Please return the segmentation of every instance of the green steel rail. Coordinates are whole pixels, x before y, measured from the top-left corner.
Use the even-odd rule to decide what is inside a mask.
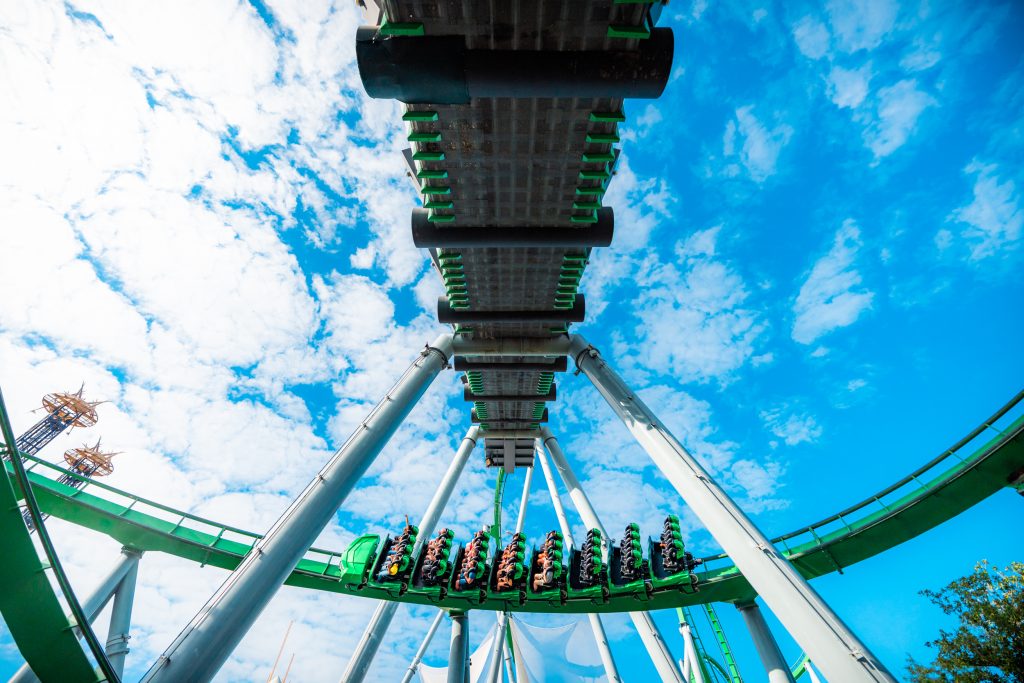
[[[0,392],[0,429],[4,442],[0,450],[11,457],[6,461],[0,488],[0,534],[5,552],[4,562],[0,563],[0,580],[5,588],[0,592],[0,610],[16,644],[37,677],[42,680],[119,681],[94,633],[69,582],[45,527],[43,514],[38,505],[22,462],[12,445],[15,441],[3,397]],[[22,497],[48,562],[40,560],[18,501]],[[51,572],[72,614],[71,620],[66,614],[47,576],[47,569]],[[79,633],[99,665],[98,670],[94,669],[79,641]]]
[[[723,629],[718,618],[717,613],[711,603],[706,603],[704,606],[706,616],[718,642],[720,651],[728,669],[726,677],[731,683],[744,683],[740,674],[731,649]]]
[[[930,463],[872,497],[822,521],[775,539],[780,551],[809,579],[832,572],[880,553],[943,523],[1008,485],[1008,477],[1024,467],[1024,414],[999,429],[995,423],[1024,399],[1024,391],[982,425]],[[651,595],[612,587],[608,601],[570,594],[565,604],[530,596],[524,604],[485,596],[482,600],[451,591],[443,600],[411,588],[400,596],[397,586],[367,581],[376,537],[361,537],[346,551],[311,549],[286,582],[290,585],[373,598],[439,606],[449,609],[483,609],[525,612],[612,612],[662,609],[716,602],[732,602],[751,599],[755,593],[742,574],[721,555],[704,559],[698,592],[690,592],[688,579],[656,587]],[[72,472],[29,456],[33,463],[28,474],[41,509],[49,514],[102,533],[139,550],[163,552],[229,570],[234,568],[258,538],[257,534],[198,517],[88,479],[78,490],[59,483],[51,478]]]
[[[791,674],[794,679],[798,679],[806,673],[806,666],[809,660],[808,654],[804,653],[795,665],[791,666]]]
[[[698,630],[690,612],[685,608],[677,608],[677,615],[680,625],[687,624],[692,627],[690,633],[693,643],[697,661],[691,664],[691,671],[688,683],[696,682],[697,676],[692,667],[696,666],[699,670],[701,679],[707,683],[718,683],[718,679],[713,677],[708,665],[709,661],[718,664],[709,655],[704,646]]]

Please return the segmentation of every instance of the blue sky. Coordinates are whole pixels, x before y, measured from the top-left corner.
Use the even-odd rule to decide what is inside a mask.
[[[605,201],[616,209],[618,230],[613,248],[597,252],[583,282],[590,313],[580,331],[596,344],[770,535],[791,530],[860,500],[939,453],[1008,400],[1021,386],[1022,223],[1024,75],[1019,46],[1024,17],[1016,4],[899,3],[879,0],[817,4],[677,2],[661,18],[677,32],[674,76],[661,100],[627,102],[622,163]],[[147,7],[83,2],[0,9],[0,83],[11,104],[0,111],[2,241],[0,270],[0,377],[18,429],[30,425],[39,395],[86,382],[92,395],[110,399],[94,432],[124,455],[109,483],[240,526],[264,530],[438,327],[431,308],[441,283],[408,237],[408,212],[416,201],[399,152],[405,144],[397,104],[365,99],[352,61],[356,14],[351,4],[217,3]],[[834,608],[897,674],[908,652],[921,658],[941,619],[915,592],[945,584],[985,557],[1000,565],[1019,558],[1020,500],[1006,490],[952,522],[898,549],[815,583]],[[564,375],[551,421],[610,529],[635,520],[650,534],[667,512],[682,514],[691,546],[713,552],[712,542],[582,378]],[[392,529],[422,511],[468,418],[455,375],[442,375],[319,542],[340,548],[357,533]],[[295,619],[296,674],[303,680],[337,680],[372,607],[367,601],[284,590],[226,667],[220,680],[248,680],[265,673],[288,620]],[[129,672],[141,673],[224,576],[155,555],[144,559]],[[55,522],[54,534],[83,593],[116,555],[116,543]],[[442,521],[465,535],[485,520],[493,479],[477,458]],[[384,680],[404,666],[432,615],[402,609],[374,675]],[[626,619],[607,619],[620,668],[637,681],[653,671]],[[751,681],[758,670],[752,647],[731,607],[718,609]],[[555,526],[537,481],[527,531],[536,536]],[[656,616],[674,653],[683,653],[671,613]],[[18,666],[18,655],[4,638],[0,675]],[[43,452],[53,458],[81,438],[75,433]],[[779,631],[785,655],[795,661],[800,650]],[[478,639],[491,621],[483,614],[472,625]]]

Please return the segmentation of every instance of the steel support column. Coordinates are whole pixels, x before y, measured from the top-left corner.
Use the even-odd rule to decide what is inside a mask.
[[[143,552],[125,546],[121,550],[122,556],[115,566],[82,604],[83,613],[91,624],[113,597],[115,604],[111,619],[111,630],[115,623],[119,601],[116,596],[120,594],[122,588],[130,579],[130,594],[120,601],[122,605],[127,600],[127,619],[120,622],[123,626],[124,641],[128,640],[128,630],[139,560]],[[39,680],[26,663],[17,670],[7,683],[33,683]],[[111,664],[120,677],[123,670],[124,658],[123,654],[115,661],[117,653],[112,646],[108,635],[108,641],[105,649]],[[75,627],[75,635],[81,636]],[[128,651],[125,645],[124,654]]]
[[[814,669],[810,660],[805,663],[805,670],[808,676],[811,683],[821,683],[821,682]]]
[[[128,646],[135,592],[137,582],[140,552],[128,549],[121,549],[126,556],[134,559],[127,571],[119,583],[113,598],[113,602],[106,644],[106,651],[110,664],[119,677],[123,676],[126,656],[130,650]]]
[[[581,485],[570,467],[562,449],[549,429],[542,426],[541,433],[544,447],[548,450],[578,512],[587,528],[598,528],[602,533],[603,552],[606,563],[610,555],[608,546],[609,537]],[[630,612],[629,615],[662,681],[672,681],[682,683],[681,675],[660,631],[650,615],[645,612]]]
[[[507,627],[508,613],[504,611],[498,614],[493,645],[489,662],[489,668],[486,679],[490,683],[499,683],[501,676],[502,658],[505,638],[504,635]]]
[[[538,441],[538,445],[536,449],[536,459],[540,464],[566,545],[571,549],[575,545],[562,502],[543,447]],[[595,613],[588,613],[589,621],[609,683],[621,683],[622,679],[619,674],[612,655],[605,630],[599,615]]]
[[[703,668],[701,664],[698,652],[692,636],[691,628],[688,623],[681,622],[679,628],[684,642],[685,662],[684,674],[689,682],[691,676],[694,683],[706,683],[703,673]]]
[[[521,533],[524,526],[527,507],[530,489],[532,483],[533,471],[533,467],[526,468],[523,490],[515,528],[515,533]]]
[[[452,352],[452,337],[445,333],[424,349],[412,365],[261,540],[257,542],[220,588],[165,651],[142,680],[153,683],[174,683],[178,681],[201,683],[211,680],[325,526],[330,522],[349,493],[437,375],[447,364]]]
[[[434,532],[435,527],[476,444],[479,428],[473,425],[464,437],[440,483],[419,524],[419,533],[412,552],[412,558],[417,558],[425,542]],[[398,602],[380,601],[351,658],[341,679],[343,683],[362,683],[370,667],[382,640],[399,606]]]
[[[439,626],[445,615],[444,611],[439,609],[437,615],[428,630],[420,646],[414,656],[400,683],[411,683],[412,680]]]
[[[584,372],[673,486],[800,645],[820,666],[830,680],[849,682],[882,681],[894,683],[895,679],[828,606],[801,575],[781,555],[699,463],[670,433],[664,425],[607,364],[596,350],[580,335],[572,335],[570,352],[580,370]]]
[[[747,602],[736,605],[752,637],[756,650],[768,676],[769,683],[795,683],[793,676],[783,657],[779,646],[768,626],[756,602]]]
[[[468,620],[466,612],[452,611],[450,615],[452,627],[447,682],[452,683],[466,683],[467,679],[468,657]]]

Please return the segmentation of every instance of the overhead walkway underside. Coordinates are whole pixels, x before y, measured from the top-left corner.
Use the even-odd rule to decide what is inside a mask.
[[[840,570],[902,543],[958,515],[1008,485],[1024,468],[1024,415],[997,429],[992,423],[1021,402],[1023,391],[993,417],[932,462],[872,497],[822,521],[775,539],[776,545],[807,579]],[[289,585],[372,598],[433,605],[454,609],[485,609],[530,612],[610,612],[650,610],[715,602],[737,602],[753,598],[753,590],[739,571],[722,556],[708,557],[697,574],[697,591],[693,590],[689,578],[656,586],[652,591],[620,590],[611,585],[607,599],[575,595],[571,589],[565,601],[527,598],[525,602],[490,597],[476,598],[449,592],[445,598],[411,588],[400,595],[397,588],[367,580],[377,555],[376,537],[360,537],[345,551],[311,549],[287,581]],[[202,564],[233,570],[258,538],[257,534],[204,519],[93,481],[76,490],[53,480],[66,470],[30,457],[35,464],[29,473],[40,508],[55,517],[98,531],[136,549],[169,553]],[[11,614],[26,614],[32,597],[7,596],[12,600],[24,599],[24,609]]]

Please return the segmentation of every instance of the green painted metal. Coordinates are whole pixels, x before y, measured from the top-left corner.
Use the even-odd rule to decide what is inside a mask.
[[[694,622],[690,611],[686,608],[677,608],[677,614],[680,624],[687,624],[691,626],[690,631],[697,657],[697,666],[699,666],[702,678],[707,683],[717,683],[717,677],[713,677],[711,671],[708,667],[708,662],[711,658],[704,647],[702,640]],[[696,681],[696,676],[691,672],[691,682]]]
[[[791,673],[794,679],[798,679],[806,673],[806,666],[809,660],[808,654],[804,653],[796,664],[791,669]]]
[[[11,447],[12,456],[6,464],[0,484],[0,536],[3,540],[4,560],[0,564],[0,581],[4,587],[0,594],[0,612],[19,650],[37,677],[45,681],[90,681],[117,680],[116,675],[106,676],[94,670],[73,629],[78,624],[85,624],[87,633],[92,633],[81,613],[81,609],[71,594],[72,610],[79,619],[70,622],[47,577],[47,570],[53,570],[62,588],[70,591],[70,586],[57,565],[50,561],[48,566],[40,560],[17,500],[22,497],[21,482],[28,481],[21,461]],[[52,551],[40,511],[30,494],[26,499],[40,540],[48,551]],[[1,392],[0,394],[0,427],[5,444],[14,444],[15,440]]]
[[[719,662],[708,654],[704,653],[704,660],[713,668],[716,673],[715,676],[715,680],[720,680],[729,681],[731,676]],[[721,677],[721,679],[719,679],[719,673]]]
[[[493,525],[491,529],[491,535],[494,539],[500,552],[501,539],[502,503],[504,487],[506,478],[504,469],[499,469],[496,479],[494,501],[494,511],[493,515],[494,519]]]
[[[881,552],[930,529],[964,511],[1007,485],[1007,477],[1024,466],[1024,415],[998,431],[991,424],[1024,398],[1024,391],[998,413],[941,456],[897,484],[836,516],[776,539],[781,550],[808,579],[829,573]],[[28,474],[42,511],[103,533],[140,550],[165,552],[205,564],[232,570],[259,536],[251,532],[226,526],[124,492],[94,480],[85,480],[82,488],[72,489],[53,480],[67,470],[29,457],[34,463]],[[433,605],[448,609],[484,609],[526,612],[608,612],[635,611],[639,597],[645,609],[654,610],[714,602],[730,602],[752,599],[754,592],[744,577],[720,555],[708,559],[699,572],[700,590],[690,594],[673,585],[660,586],[648,597],[612,587],[610,600],[603,602],[588,595],[570,595],[565,605],[529,598],[523,605],[502,599],[486,598],[482,603],[471,602],[463,595],[451,591],[443,601],[411,588],[401,596],[371,583],[353,581],[364,569],[347,561],[340,552],[312,548],[287,581],[290,585],[375,598]],[[970,453],[960,453],[982,433],[994,430],[995,435]]]
[[[716,611],[711,603],[704,604],[705,613],[718,642],[720,651],[728,669],[727,678],[733,683],[743,683],[739,670],[725,634],[717,615]]]

